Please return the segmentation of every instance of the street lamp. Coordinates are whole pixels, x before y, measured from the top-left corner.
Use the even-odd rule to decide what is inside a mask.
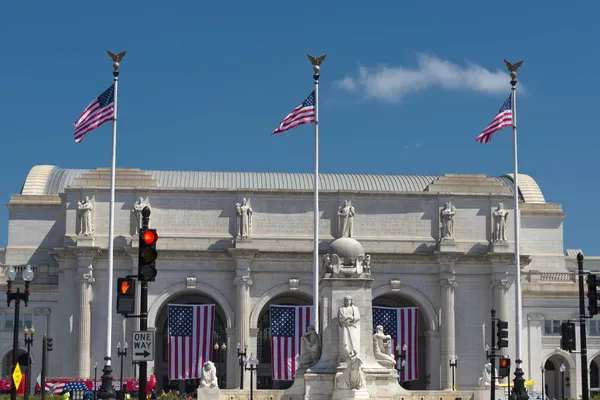
[[[251,354],[249,358],[245,360],[245,369],[250,372],[250,400],[253,400],[253,372],[256,371],[257,367],[259,363],[258,359],[254,357],[252,353]]]
[[[94,366],[94,377],[93,396],[93,400],[97,400],[97,375],[98,363],[99,362],[95,361]]]
[[[120,391],[121,399],[124,400],[123,381],[123,363],[124,359],[127,355],[128,344],[129,343],[125,342],[123,351],[121,351],[121,344],[119,341],[117,344],[117,354],[120,359]]]
[[[406,363],[405,361],[406,359],[407,344],[403,344],[401,347],[399,343],[396,347],[397,357],[399,361],[400,367],[400,381],[402,384],[403,380],[404,370]]]
[[[28,304],[30,283],[34,277],[34,273],[30,265],[28,265],[23,269],[22,276],[23,280],[25,283],[25,292],[21,293],[19,287],[14,294],[12,291],[12,284],[16,278],[17,270],[12,266],[5,267],[5,279],[7,283],[7,305],[10,307],[11,300],[15,302],[15,311],[13,325],[13,338],[12,361],[11,372],[15,370],[17,363],[18,342],[20,315],[20,301],[24,302],[26,308]],[[13,381],[11,388],[11,400],[16,400],[17,394],[17,389]]]
[[[24,342],[26,346],[27,350],[27,358],[28,362],[26,382],[26,387],[24,395],[24,400],[28,400],[29,396],[30,390],[31,385],[30,385],[32,373],[30,352],[31,354],[31,347],[33,344],[33,337],[36,330],[32,327],[29,328],[25,327],[23,331],[24,335]]]
[[[225,387],[225,382],[223,381],[226,375],[218,372],[222,372],[222,365],[224,361],[225,356],[227,347],[224,342],[220,347],[218,343],[215,343],[213,347],[214,351],[215,360],[219,366],[217,369],[217,378],[219,387]]]
[[[542,400],[546,400],[545,397],[545,381],[544,383],[545,378],[545,374],[546,370],[543,364],[541,367],[542,378],[541,376],[542,390]]]
[[[559,369],[560,373],[561,371],[561,377],[562,397],[564,400],[565,396],[565,384],[564,375],[566,368],[566,366],[561,362]]]
[[[239,360],[240,374],[240,390],[243,390],[244,382],[244,365],[247,355],[247,349],[248,345],[244,343],[244,350],[245,351],[241,352],[241,347],[239,341],[237,344],[237,355]],[[13,400],[15,399],[10,399]]]
[[[455,391],[456,391],[455,380],[455,370],[457,366],[457,364],[458,356],[456,355],[449,357],[449,366],[451,367],[452,371],[452,390]]]

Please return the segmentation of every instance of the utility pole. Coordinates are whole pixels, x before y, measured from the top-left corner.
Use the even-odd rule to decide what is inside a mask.
[[[581,357],[581,368],[582,396],[582,400],[589,400],[588,368],[587,349],[586,326],[585,294],[584,293],[584,276],[583,263],[584,257],[582,253],[577,254],[579,285],[579,295],[580,323],[580,335]]]
[[[491,318],[492,322],[491,327],[491,351],[489,355],[489,360],[491,364],[490,395],[491,400],[495,400],[496,378],[495,372],[496,368],[495,366],[496,362],[495,363],[496,355],[496,310],[492,308],[491,313]]]
[[[147,317],[148,309],[148,281],[142,279],[141,283],[140,304],[140,331],[147,331],[148,325]],[[147,362],[142,360],[139,364],[139,400],[147,400]],[[149,228],[149,221],[151,212],[149,207],[147,205],[142,211],[142,229],[144,230]]]

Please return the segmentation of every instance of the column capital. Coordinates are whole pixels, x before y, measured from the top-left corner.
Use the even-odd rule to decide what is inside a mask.
[[[76,276],[76,281],[79,282],[84,283],[91,284],[95,282],[95,279],[93,275],[93,267],[90,265],[89,267],[83,268],[78,268],[77,270],[78,272]]]
[[[491,287],[492,289],[499,288],[506,290],[510,289],[512,282],[510,279],[506,278],[501,278],[503,279],[496,279],[492,281]]]
[[[459,285],[458,284],[456,280],[456,276],[452,273],[441,273],[439,276],[439,282],[438,280],[439,285],[443,287],[448,287],[455,288]]]
[[[241,275],[234,278],[233,283],[236,286],[240,285],[251,286],[253,283],[252,279],[249,274],[249,270],[247,275]]]
[[[527,315],[528,321],[541,321],[545,320],[545,318],[543,314],[535,313],[530,313]]]

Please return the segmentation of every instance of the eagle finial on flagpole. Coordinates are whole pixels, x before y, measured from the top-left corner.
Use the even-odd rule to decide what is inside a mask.
[[[505,58],[504,61],[510,73],[511,81],[516,81],[517,72],[518,68],[522,65],[523,61],[520,61],[514,64],[512,64],[508,61]]]
[[[113,67],[115,72],[119,72],[118,71],[120,67],[120,63],[126,54],[126,51],[123,51],[117,54],[115,54],[109,50],[106,50],[108,55],[113,61]]]
[[[316,58],[313,56],[307,53],[308,58],[311,62],[312,63],[315,74],[319,74],[320,66],[327,56],[327,54],[324,54]]]

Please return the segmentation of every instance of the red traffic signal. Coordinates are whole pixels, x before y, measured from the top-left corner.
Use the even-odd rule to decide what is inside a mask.
[[[500,367],[508,367],[510,364],[510,360],[506,358],[501,358],[500,363]]]
[[[143,232],[142,239],[147,245],[151,245],[157,242],[158,236],[155,230],[145,230],[147,231]]]

